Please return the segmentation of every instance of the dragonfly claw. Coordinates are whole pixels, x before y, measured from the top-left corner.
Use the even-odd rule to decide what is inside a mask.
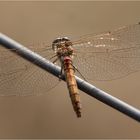
[[[59,75],[59,81],[61,81],[62,75]]]

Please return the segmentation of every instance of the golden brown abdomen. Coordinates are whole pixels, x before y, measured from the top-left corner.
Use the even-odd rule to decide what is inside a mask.
[[[77,115],[77,117],[81,117],[81,108],[80,97],[79,95],[76,81],[75,77],[74,73],[75,74],[74,68],[72,64],[72,61],[70,57],[64,57],[64,68],[65,76],[67,84],[69,90],[70,98],[71,96],[71,101],[73,105],[73,107]]]

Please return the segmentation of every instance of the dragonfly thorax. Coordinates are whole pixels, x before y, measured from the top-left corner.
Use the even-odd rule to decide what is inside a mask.
[[[72,56],[73,54],[72,42],[66,37],[61,37],[63,38],[58,38],[53,41],[52,45],[52,49],[54,50],[58,57],[65,56]]]

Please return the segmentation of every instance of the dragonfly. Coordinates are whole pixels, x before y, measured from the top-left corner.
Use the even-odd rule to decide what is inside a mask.
[[[81,102],[77,84],[75,79],[75,75],[79,76],[85,80],[90,81],[108,81],[116,79],[122,78],[132,73],[136,72],[140,70],[140,23],[136,24],[125,26],[118,29],[97,34],[91,34],[80,37],[73,41],[66,37],[60,37],[54,40],[51,45],[47,45],[43,42],[41,45],[33,46],[29,46],[30,49],[39,54],[53,63],[60,66],[61,70],[59,80],[55,77],[46,71],[38,67],[32,63],[13,53],[4,47],[0,47],[0,96],[21,96],[38,95],[43,94],[49,91],[55,87],[60,83],[62,74],[64,74],[66,80],[69,93],[73,107],[77,117],[81,117]]]

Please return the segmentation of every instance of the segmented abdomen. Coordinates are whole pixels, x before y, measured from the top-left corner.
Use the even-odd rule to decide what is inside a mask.
[[[80,98],[77,86],[77,82],[76,81],[74,73],[75,74],[74,68],[72,64],[72,61],[70,57],[64,57],[64,68],[65,76],[67,83],[68,88],[69,90],[69,94],[71,98],[71,101],[73,105],[73,107],[77,115],[77,117],[81,117],[81,107]]]

